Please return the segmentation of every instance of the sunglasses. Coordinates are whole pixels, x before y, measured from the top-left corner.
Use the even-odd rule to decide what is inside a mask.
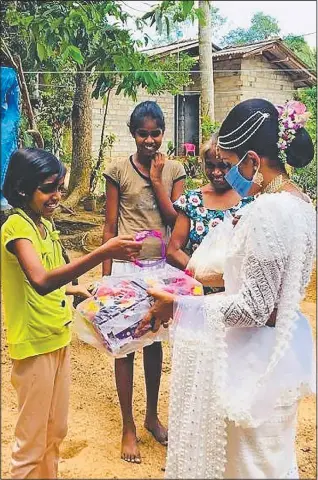
[[[160,128],[153,130],[150,131],[145,129],[137,129],[136,132],[141,138],[148,138],[150,135],[152,138],[156,138],[162,135],[162,129],[158,129]]]
[[[39,186],[36,188],[39,190],[43,193],[46,194],[54,193],[55,192],[59,192],[63,191],[64,187],[64,184],[58,184],[54,182],[55,183],[46,183]]]
[[[213,163],[206,163],[205,166],[206,169],[213,170],[216,168],[220,169],[221,170],[227,170],[231,168],[232,166],[230,162],[220,161],[221,162]]]

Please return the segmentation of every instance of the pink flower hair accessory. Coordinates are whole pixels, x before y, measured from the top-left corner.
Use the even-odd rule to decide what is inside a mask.
[[[279,138],[277,143],[279,151],[279,157],[284,164],[287,160],[286,150],[291,143],[295,137],[296,133],[300,128],[304,127],[309,118],[311,114],[307,110],[306,106],[302,103],[297,101],[289,101],[284,105],[275,105],[279,115],[279,127],[278,138]]]

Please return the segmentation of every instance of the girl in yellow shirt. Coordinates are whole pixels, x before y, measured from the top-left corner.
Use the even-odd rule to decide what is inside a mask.
[[[69,397],[70,367],[69,343],[71,338],[71,312],[65,297],[66,293],[88,295],[84,288],[79,286],[68,290],[65,285],[107,259],[112,258],[131,261],[135,259],[142,246],[129,236],[114,237],[92,252],[68,264],[64,261],[57,231],[53,229],[50,220],[60,202],[66,169],[54,155],[42,149],[29,148],[17,150],[11,157],[3,188],[4,195],[14,209],[1,229],[2,283],[6,331],[12,365],[12,383],[17,393],[19,414],[15,431],[15,442],[12,455],[12,479],[38,479],[57,478],[59,446],[66,434]]]

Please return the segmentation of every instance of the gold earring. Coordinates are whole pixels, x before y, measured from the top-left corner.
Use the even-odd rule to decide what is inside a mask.
[[[259,186],[260,187],[264,186],[263,185],[264,178],[263,177],[262,173],[261,173],[258,171],[255,175],[253,179],[253,182]]]

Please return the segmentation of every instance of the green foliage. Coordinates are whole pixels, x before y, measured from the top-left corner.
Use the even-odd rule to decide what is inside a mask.
[[[212,5],[211,8],[211,25],[213,30],[215,31],[226,23],[227,19],[220,14],[219,12],[219,8],[216,7]]]
[[[37,7],[32,16],[24,11],[16,9],[13,4],[8,10],[6,17],[11,27],[15,27],[29,48],[33,48],[38,63],[47,65],[50,61],[55,63],[55,68],[68,69],[74,71],[89,71],[93,74],[91,78],[94,85],[93,97],[97,98],[105,95],[108,89],[117,85],[116,95],[122,92],[126,96],[132,97],[136,101],[138,87],[146,88],[150,94],[159,93],[166,91],[177,92],[190,81],[188,71],[194,62],[185,56],[181,59],[180,71],[186,72],[177,76],[177,81],[172,81],[170,70],[177,70],[176,60],[168,59],[161,61],[151,58],[139,51],[140,41],[134,40],[126,24],[129,15],[121,10],[121,2],[111,1],[92,2],[88,1],[65,1],[63,2],[37,2]]]
[[[143,87],[151,94],[159,94],[167,90],[173,94],[181,91],[184,85],[190,84],[190,70],[195,61],[186,55],[180,56],[180,63],[173,57],[162,60],[148,56],[139,50],[142,43],[134,39],[127,27],[128,14],[123,12],[120,1],[99,1],[82,0],[78,1],[48,2],[35,1],[33,11],[21,7],[19,2],[12,3],[6,12],[6,23],[21,39],[34,60],[34,67],[40,70],[47,70],[67,72],[67,78],[73,79],[73,75],[87,74],[93,86],[93,98],[106,97],[108,91],[116,86],[116,94],[122,93],[136,101],[139,87]],[[53,95],[49,90],[43,94],[42,109],[42,119],[46,118],[47,125],[52,126],[52,149],[59,151],[63,142],[62,131],[67,124],[69,113],[68,95],[61,90],[61,95],[65,94],[65,98],[59,98],[59,94]],[[95,165],[86,158],[82,159],[91,169]],[[79,149],[86,138],[77,138]],[[72,166],[79,162],[73,155]],[[24,66],[25,54],[23,50],[22,61]],[[143,22],[139,19],[138,24],[140,28]],[[174,74],[179,69],[180,73]],[[85,116],[85,110],[81,113]]]
[[[115,134],[114,133],[110,133],[105,135],[103,143],[101,147],[102,149],[102,154],[104,157],[106,150],[108,150],[109,157],[111,158],[111,153],[114,145],[117,138]]]
[[[309,194],[312,199],[316,199],[317,195],[317,88],[316,86],[312,88],[298,90],[296,97],[296,100],[303,102],[311,113],[311,117],[306,124],[306,129],[310,135],[315,145],[315,155],[313,161],[307,166],[303,168],[294,170],[293,174],[293,178],[296,182],[299,185]]]
[[[65,165],[70,166],[72,161],[72,152],[70,151],[68,151],[63,148],[63,153],[60,158],[61,160]]]
[[[170,41],[169,37],[172,31],[177,35],[177,31],[181,28],[181,29],[190,23],[194,23],[197,19],[200,22],[204,22],[204,13],[200,8],[196,8],[194,1],[185,0],[181,1],[167,0],[163,0],[156,5],[152,10],[143,15],[142,19],[151,26],[155,25],[156,30],[160,39],[161,35],[166,35],[169,41]],[[215,21],[226,21],[218,13],[218,19]],[[211,11],[217,12],[218,8]],[[164,25],[165,27],[165,33],[164,30]]]
[[[106,182],[105,178],[101,169],[99,167],[96,171],[94,179],[94,184],[90,191],[91,196],[97,195],[97,196],[105,192]],[[93,161],[93,165],[96,164],[97,160]]]
[[[109,57],[119,53],[122,46],[128,50],[136,45],[131,39],[128,31],[122,28],[127,19],[127,14],[123,13],[118,2],[83,2],[63,1],[65,2],[37,2],[37,8],[32,17],[28,12],[19,11],[13,6],[7,12],[7,19],[10,25],[20,27],[19,32],[29,44],[36,45],[38,59],[42,62],[52,58],[58,59],[63,63],[70,60],[75,69],[92,69],[94,65],[102,63],[108,67]],[[110,46],[111,52],[107,51]]]
[[[111,158],[112,150],[114,145],[117,138],[114,133],[110,133],[105,135],[104,140],[101,146],[98,158],[92,161],[92,168],[91,175],[90,190],[92,194],[96,192],[101,193],[105,191],[105,184],[106,186],[105,178],[103,174],[103,169],[104,165],[102,160],[104,159],[106,151],[108,151],[109,161]]]
[[[46,118],[51,126],[55,123],[66,126],[69,126],[71,121],[71,114],[74,91],[74,75],[56,74],[52,75],[48,74],[43,74],[43,83],[40,89],[41,100],[40,115]]]
[[[126,73],[120,84],[117,86],[116,94],[123,92],[124,96],[130,96],[135,102],[137,99],[137,92],[138,86],[145,87],[150,94],[160,94],[167,91],[173,95],[177,94],[183,91],[183,87],[191,83],[190,71],[196,60],[185,54],[180,54],[179,59],[173,54],[162,59],[157,57],[153,58],[144,57],[141,64],[137,67],[137,71]]]
[[[73,78],[69,76],[56,75],[54,76],[41,76],[44,83],[40,85],[38,103],[36,114],[37,126],[44,140],[44,147],[60,157],[63,162],[68,162],[67,154],[63,148],[63,136],[68,129],[69,131],[71,124],[71,114],[74,85]],[[21,124],[21,141],[26,146],[34,146],[34,139],[27,133],[28,127],[28,122],[23,114],[23,120]]]
[[[234,45],[238,45],[246,43],[261,41],[274,36],[278,36],[280,32],[280,27],[279,27],[277,19],[269,15],[267,15],[262,12],[256,12],[252,18],[250,27],[246,29],[242,28],[237,28],[230,31],[224,36],[221,42],[221,46]]]
[[[292,179],[309,195],[311,199],[316,201],[317,197],[317,154],[315,154],[314,160],[307,166],[303,168],[294,170],[292,175]]]
[[[236,44],[243,44],[248,42],[259,41],[279,34],[280,30],[276,19],[260,12],[254,16],[248,29],[241,28],[230,31],[223,39],[223,45]],[[314,199],[316,199],[317,173],[317,153],[315,147],[315,155],[313,160],[309,165],[304,168],[298,169],[293,169],[292,176],[296,183],[300,186]],[[312,70],[316,71],[316,49],[311,48],[302,36],[297,36],[290,34],[282,39],[290,49]],[[305,104],[312,115],[306,126],[306,127],[316,147],[317,131],[317,87],[305,89],[299,89],[294,97]]]
[[[305,39],[301,36],[297,36],[290,34],[285,36],[283,40],[290,49],[306,64],[312,69],[316,70],[316,66],[317,62],[316,57],[316,49],[309,46]]]
[[[185,182],[185,190],[192,190],[200,187],[210,182],[208,178],[207,178],[203,168],[203,164],[201,159],[199,156],[193,157],[179,157],[174,157],[183,163],[187,175]]]
[[[185,190],[192,190],[200,187],[206,182],[206,178],[202,169],[202,163],[200,157],[196,156],[175,156],[174,159],[180,161],[183,165],[185,169],[186,174],[185,185]]]
[[[185,191],[194,190],[200,187],[202,184],[200,180],[194,179],[190,177],[186,177],[185,182]]]
[[[161,34],[163,26],[163,22],[169,28],[171,21],[175,23],[179,23],[184,21],[189,18],[194,20],[196,17],[194,6],[194,1],[189,1],[187,0],[183,1],[163,0],[158,4],[150,11],[143,15],[142,19],[147,22],[149,22],[150,26],[155,25],[157,32]]]
[[[22,111],[19,127],[19,146],[20,148],[25,147],[23,148],[33,147],[33,138],[29,133],[28,135],[27,131],[29,127],[28,121],[24,113]]]
[[[306,129],[310,135],[315,145],[315,155],[313,161],[307,166],[301,169],[295,169],[293,172],[293,178],[299,186],[300,186],[309,194],[312,199],[316,199],[317,195],[317,88],[315,85],[314,87],[305,89],[298,89],[295,99],[303,102],[311,113],[311,117],[306,124]],[[312,49],[302,37],[298,37],[291,35],[289,35],[283,39],[291,49],[310,67],[315,70],[316,68],[316,60],[315,49]]]
[[[171,140],[170,139],[167,143],[167,153],[168,157],[170,157],[175,154],[176,150],[176,148]]]
[[[30,49],[25,40],[24,35],[21,35],[18,27],[13,23],[12,25],[8,23],[7,11],[14,7],[17,11],[25,13],[27,12],[30,19],[33,18],[33,15],[37,7],[37,1],[28,0],[12,2],[12,1],[1,1],[1,13],[0,17],[1,27],[1,42],[4,41],[9,48],[11,52],[18,55],[22,58],[25,69],[30,70],[35,70],[37,65],[33,49]]]
[[[29,123],[24,113],[21,113],[21,119],[19,125],[19,147],[23,148],[34,147],[34,140],[33,136],[28,133],[29,127]],[[51,129],[45,120],[39,120],[38,123],[38,127],[41,132],[44,143],[44,148],[51,150],[52,148],[52,131]]]
[[[151,46],[158,46],[163,45],[177,41],[179,31],[186,31],[191,25],[195,19],[189,18],[180,22],[175,22],[175,12],[172,7],[171,12],[169,9],[164,17],[165,29],[161,28],[160,33],[159,32],[159,27],[157,30],[157,34],[153,36],[150,40]],[[219,8],[212,5],[211,8],[211,24],[214,31],[216,31],[226,22],[226,18],[222,16],[219,12]],[[198,11],[197,14],[198,17]]]
[[[53,138],[52,129],[45,119],[44,119],[37,121],[37,126],[39,130],[41,133],[44,143],[44,148],[51,151],[53,150]]]
[[[203,173],[202,171],[201,160],[199,156],[184,155],[182,156],[175,157],[176,160],[180,161],[183,165],[184,166],[187,177],[196,178],[201,178]]]
[[[221,125],[220,123],[216,121],[212,121],[209,116],[204,116],[202,117],[201,118],[201,125],[202,137],[203,141],[205,141],[209,139],[213,133],[217,132],[219,129]]]
[[[196,63],[196,59],[184,53],[180,53],[178,59],[176,55],[169,55],[161,59],[156,57],[153,61],[154,68],[161,69],[164,80],[164,88],[154,90],[153,93],[159,93],[167,91],[173,95],[179,94],[183,92],[184,88],[192,83],[190,72],[192,68]]]

